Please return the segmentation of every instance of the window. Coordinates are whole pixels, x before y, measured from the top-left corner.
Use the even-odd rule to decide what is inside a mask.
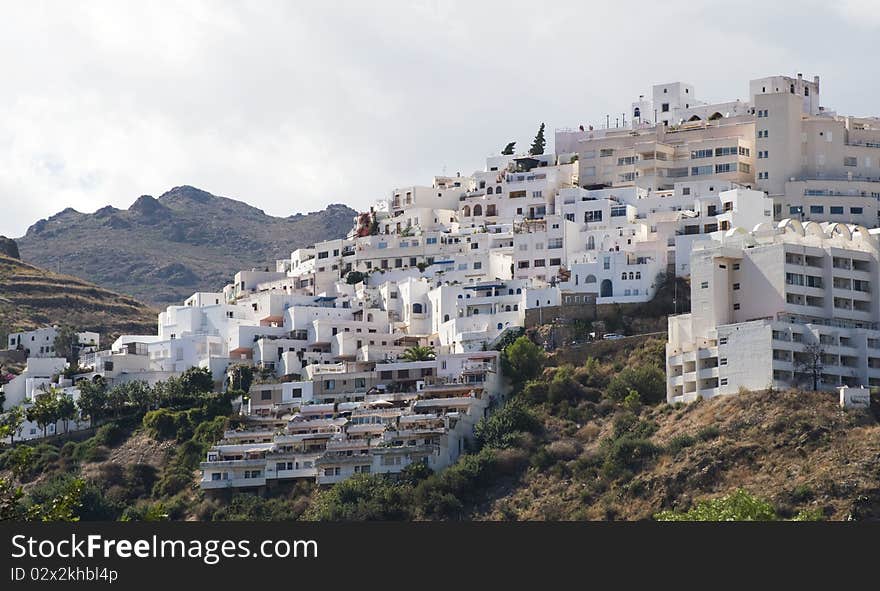
[[[728,337],[724,336],[726,337],[720,337],[719,340],[719,345],[726,345],[728,342]]]
[[[710,175],[712,174],[714,169],[711,165],[706,165],[708,166],[691,167],[691,176]]]
[[[842,215],[844,212],[844,208],[841,206],[830,206],[830,214],[835,215]]]
[[[600,210],[595,211],[588,211],[584,213],[584,222],[602,221],[602,216],[603,212]]]
[[[611,217],[621,217],[626,216],[626,206],[613,206],[610,213]]]
[[[728,378],[720,378],[719,380],[719,384],[720,386],[724,386],[728,385]]]
[[[550,266],[560,266],[561,264],[561,259],[559,258],[551,258],[549,261]]]
[[[786,273],[786,284],[790,285],[803,286],[804,284],[804,276],[800,274],[792,273]]]
[[[860,215],[864,212],[862,207],[851,207],[850,209],[850,213],[856,215]]]
[[[534,268],[535,267],[544,267],[546,262],[545,259],[538,259],[533,261]]]
[[[724,163],[720,164],[715,164],[715,173],[720,174],[732,172],[736,172],[737,168],[737,163]]]
[[[738,283],[734,283],[732,287],[733,290],[735,291],[740,289],[740,284]]]
[[[824,206],[818,205],[814,205],[810,206],[810,213],[813,214],[820,214],[824,213]]]
[[[733,310],[740,310],[740,305],[739,303],[735,303],[733,306]]]
[[[731,146],[729,147],[720,147],[716,148],[714,153],[716,157],[736,155],[740,152],[737,146]]]
[[[705,289],[709,287],[709,283],[708,281],[704,281],[702,282],[701,283],[701,289]]]
[[[265,391],[261,391],[261,400],[271,400],[272,398],[272,394],[271,390],[267,390]]]
[[[855,167],[858,165],[857,158],[855,157],[845,157],[844,160],[844,166],[849,167]]]
[[[669,112],[670,107],[669,103],[662,103],[661,107],[661,111],[664,112]]]

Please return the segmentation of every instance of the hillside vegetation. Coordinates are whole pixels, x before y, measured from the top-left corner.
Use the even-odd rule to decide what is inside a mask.
[[[666,405],[663,371],[663,339],[647,338],[603,343],[592,351],[599,356],[554,365],[525,336],[508,345],[502,358],[507,372],[515,381],[514,393],[500,409],[476,425],[476,444],[458,463],[436,475],[423,466],[410,467],[397,480],[381,475],[362,475],[324,489],[307,482],[281,484],[262,494],[228,491],[211,497],[199,490],[197,466],[208,446],[236,421],[224,396],[190,393],[192,377],[146,390],[131,386],[110,394],[102,414],[108,422],[92,438],[80,443],[19,445],[0,456],[0,476],[7,491],[23,485],[22,496],[13,504],[21,516],[29,508],[72,498],[70,517],[85,519],[275,520],[727,520],[762,519],[833,520],[880,519],[880,409],[875,402],[871,411],[841,411],[832,394],[796,391],[751,392],[684,405]],[[25,447],[34,449],[25,469],[15,460]]]
[[[96,331],[101,334],[104,344],[108,343],[121,334],[151,334],[156,332],[156,311],[134,299],[97,286],[78,278],[49,271],[0,253],[0,337],[11,331],[26,330],[53,324],[69,324],[80,330]]]
[[[351,229],[356,212],[344,205],[332,204],[322,211],[280,218],[271,216],[243,202],[217,196],[189,186],[175,187],[159,197],[141,196],[126,211],[108,206],[90,214],[68,209],[32,225],[18,242],[22,259],[50,269],[60,268],[65,272],[158,306],[180,303],[196,291],[217,291],[232,280],[232,274],[241,269],[275,269],[275,259],[288,257],[293,250],[324,240],[343,237]]]

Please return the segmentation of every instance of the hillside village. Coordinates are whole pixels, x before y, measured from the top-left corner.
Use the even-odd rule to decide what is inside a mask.
[[[441,473],[487,440],[486,424],[525,395],[544,403],[551,399],[527,380],[543,376],[528,360],[633,337],[619,319],[626,310],[640,310],[679,285],[690,294],[674,294],[658,371],[611,398],[629,410],[664,402],[671,408],[746,391],[802,389],[834,392],[846,408],[868,408],[868,388],[880,386],[880,304],[875,286],[880,263],[880,119],[840,115],[820,104],[819,79],[796,75],[750,80],[747,99],[712,104],[697,100],[695,88],[682,82],[658,85],[628,108],[630,115],[619,127],[556,129],[553,152],[547,153],[543,124],[527,152],[509,144],[475,173],[435,177],[429,185],[401,186],[353,219],[349,235],[295,250],[270,269],[240,269],[222,290],[196,293],[159,313],[156,334],[124,334],[103,349],[98,335],[76,334],[74,355],[56,355],[57,327],[8,334],[8,350],[28,350],[21,373],[4,378],[5,410],[37,407],[42,397],[68,399],[79,409],[82,396],[119,388],[164,388],[201,372],[227,400],[235,420],[223,424],[201,450],[199,487],[203,493],[258,492],[291,482],[330,485],[366,475],[389,474],[404,480],[423,467]],[[98,426],[85,411],[48,422],[31,413],[12,424],[11,439],[34,439]],[[537,339],[542,328],[560,324],[587,326],[577,344]],[[581,428],[598,410],[582,416],[575,396],[562,412]],[[575,390],[596,389],[582,370]],[[482,507],[484,513],[504,512],[504,502]],[[561,369],[542,377],[553,383]],[[665,422],[663,438],[674,438]]]

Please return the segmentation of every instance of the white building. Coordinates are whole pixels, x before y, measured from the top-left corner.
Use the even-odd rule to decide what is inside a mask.
[[[833,389],[841,385],[880,386],[880,300],[877,295],[878,230],[840,224],[785,220],[774,226],[763,224],[750,233],[738,227],[712,235],[714,240],[695,243],[691,256],[691,314],[670,317],[667,350],[667,395],[669,402],[686,402],[701,397],[735,393],[741,388],[760,389],[768,387],[811,386],[814,373],[820,388]]]

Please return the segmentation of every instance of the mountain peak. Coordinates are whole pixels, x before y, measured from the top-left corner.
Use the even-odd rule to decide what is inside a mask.
[[[128,211],[139,214],[146,217],[155,217],[160,214],[167,213],[167,208],[163,205],[155,198],[149,195],[142,195],[130,206]]]
[[[198,203],[207,203],[217,198],[217,197],[208,192],[189,185],[182,185],[171,189],[159,197],[159,201],[176,200],[185,200],[194,201]]]

